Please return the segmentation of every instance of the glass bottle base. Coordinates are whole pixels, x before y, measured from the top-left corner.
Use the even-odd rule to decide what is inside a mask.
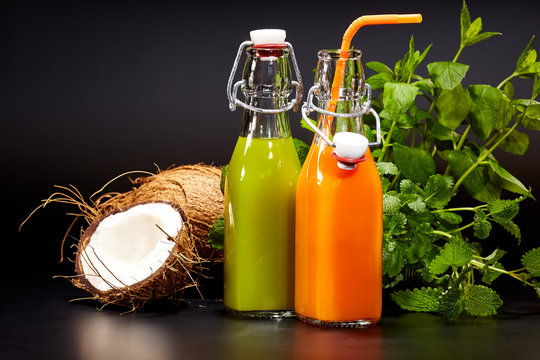
[[[243,311],[232,309],[226,306],[226,310],[235,317],[242,318],[275,319],[286,318],[290,318],[295,317],[295,312],[292,310],[265,310],[247,311]]]
[[[376,324],[380,319],[377,318],[373,319],[362,319],[347,321],[328,321],[311,318],[298,314],[297,313],[297,318],[307,323],[323,327],[337,327],[358,328],[365,327]]]

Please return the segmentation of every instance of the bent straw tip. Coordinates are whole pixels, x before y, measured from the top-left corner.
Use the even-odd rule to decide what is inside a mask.
[[[422,15],[418,13],[419,14],[401,14],[397,16],[397,23],[421,23],[422,21]]]

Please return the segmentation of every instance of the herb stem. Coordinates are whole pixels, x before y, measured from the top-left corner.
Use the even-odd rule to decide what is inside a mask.
[[[458,144],[454,150],[460,150],[463,146],[466,140],[471,129],[471,124],[469,124],[463,133]],[[450,171],[450,164],[448,164],[444,172],[444,175],[448,175]]]
[[[482,208],[488,207],[487,206],[487,204],[486,204],[475,207],[461,207],[444,209],[436,210],[432,210],[431,213],[438,213],[452,211],[476,211]]]
[[[487,151],[483,153],[479,156],[477,160],[460,178],[456,183],[453,189],[452,194],[456,192],[459,187],[467,177],[469,175],[478,167],[478,165],[482,164],[485,159],[500,145],[500,143],[510,135],[520,122],[522,120],[523,116],[517,120],[513,126]]]
[[[517,76],[518,76],[518,73],[516,72],[514,72],[500,83],[496,88],[499,89],[505,84],[512,79]]]
[[[451,61],[454,63],[456,62],[459,57],[461,53],[464,48],[463,44],[461,44],[453,60]]]
[[[399,172],[394,178],[389,186],[388,190],[392,190],[397,182],[401,175],[401,172]]]
[[[434,154],[435,156],[437,150],[437,146],[435,145],[432,151],[431,156],[434,157]]]
[[[397,121],[393,121],[390,128],[385,141],[384,141],[382,149],[382,154],[379,158],[377,162],[378,163],[382,162],[385,158],[386,160],[386,150],[389,145],[389,143],[391,139],[392,133],[396,125]]]
[[[439,235],[449,238],[450,238],[454,237],[449,233],[437,230],[433,230],[433,233]]]
[[[484,147],[488,147],[491,143],[497,139],[497,137],[499,137],[502,132],[502,130],[498,130],[490,139],[488,139],[484,145]]]
[[[452,234],[460,232],[474,225],[474,222],[472,222],[468,224],[463,226],[460,228],[449,231],[449,234]]]
[[[479,269],[482,269],[487,266],[490,270],[502,273],[512,277],[530,286],[533,286],[533,284],[525,280],[517,274],[513,272],[504,270],[493,266],[487,265],[474,259],[470,261],[471,265],[472,265]]]

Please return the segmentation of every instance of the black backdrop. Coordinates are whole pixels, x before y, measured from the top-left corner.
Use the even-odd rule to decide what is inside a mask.
[[[178,1],[13,1],[0,10],[1,54],[0,58],[1,120],[0,142],[2,162],[1,188],[4,208],[2,246],[4,274],[17,274],[7,278],[20,281],[21,276],[50,278],[54,274],[71,274],[71,264],[58,265],[60,241],[72,218],[63,214],[74,209],[53,204],[37,213],[19,233],[18,226],[36,205],[54,191],[53,185],[75,185],[86,197],[116,175],[131,170],[155,171],[156,167],[202,162],[220,165],[228,162],[240,127],[241,111],[229,112],[225,92],[225,85],[238,46],[253,28],[275,27],[286,29],[289,41],[294,45],[306,88],[313,84],[312,73],[318,49],[339,47],[343,33],[351,21],[362,14],[422,12],[424,24],[363,28],[355,37],[353,45],[363,51],[364,62],[376,59],[391,65],[406,52],[410,36],[414,35],[417,48],[422,50],[432,43],[433,47],[425,61],[451,60],[459,47],[459,15],[462,1],[384,1],[368,2],[343,0],[339,1],[230,2]],[[513,71],[517,58],[533,34],[538,33],[539,2],[535,0],[500,2],[469,0],[472,17],[482,16],[485,31],[498,31],[505,34],[464,50],[458,61],[472,65],[463,83],[484,83],[496,85]],[[540,190],[538,133],[529,132],[531,142],[528,153],[522,157],[496,152],[501,163],[527,185]],[[540,213],[538,204],[528,199],[516,221],[523,230],[523,249],[538,245],[535,223]],[[293,135],[309,141],[311,135],[299,126],[299,114],[291,114]],[[530,82],[514,80],[517,96],[526,97],[530,94]],[[502,236],[504,243],[517,253],[521,250],[510,237]],[[112,189],[125,191],[129,184],[120,182]],[[425,67],[421,67],[420,74],[427,75]]]

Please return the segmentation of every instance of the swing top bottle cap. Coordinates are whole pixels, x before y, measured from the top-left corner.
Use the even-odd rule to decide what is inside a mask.
[[[250,31],[250,38],[253,43],[253,47],[266,47],[266,45],[272,45],[272,47],[279,46],[285,47],[286,30],[278,29],[261,29],[257,30]]]
[[[369,141],[366,137],[358,133],[346,132],[335,133],[333,141],[335,145],[334,157],[338,160],[338,166],[343,169],[350,170],[354,169],[356,163],[363,161],[365,152],[367,151]]]

